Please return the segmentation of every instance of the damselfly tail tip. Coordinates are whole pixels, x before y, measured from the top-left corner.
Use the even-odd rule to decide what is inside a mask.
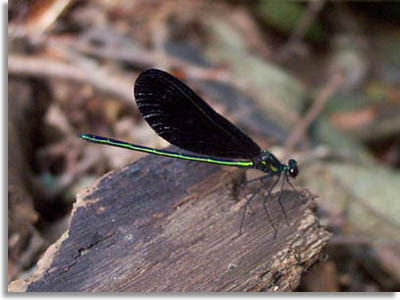
[[[89,134],[81,133],[80,132],[77,136],[82,139],[87,140],[92,136]]]

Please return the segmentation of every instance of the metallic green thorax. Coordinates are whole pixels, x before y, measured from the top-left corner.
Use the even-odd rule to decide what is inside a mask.
[[[297,162],[293,159],[288,160],[288,165],[281,163],[273,154],[266,150],[263,150],[259,156],[253,158],[253,167],[264,172],[268,173],[273,176],[278,175],[279,177],[282,172],[286,175],[284,176],[289,176],[293,178],[298,175],[298,171]]]
[[[263,150],[260,155],[254,158],[253,157],[254,168],[258,169],[264,172],[268,173],[272,175],[276,175],[279,174],[287,168],[287,166],[282,164],[273,154],[266,150]]]

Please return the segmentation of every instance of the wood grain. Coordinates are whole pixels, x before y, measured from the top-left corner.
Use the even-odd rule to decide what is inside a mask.
[[[286,223],[275,193],[267,205],[279,235],[274,239],[274,232],[262,208],[262,198],[255,199],[252,205],[253,214],[247,214],[242,235],[238,237],[241,215],[240,204],[232,198],[227,180],[232,168],[222,169],[217,166],[153,156],[147,156],[122,169],[106,174],[91,187],[77,196],[69,228],[61,238],[48,249],[38,264],[38,269],[28,281],[19,280],[9,284],[9,291],[133,291],[137,292],[226,291],[291,291],[297,287],[304,271],[321,258],[321,250],[331,236],[319,223],[313,212],[315,205],[312,194],[303,192],[299,196],[291,191],[285,191],[283,197],[284,206],[290,222]],[[240,194],[243,199],[250,190]]]

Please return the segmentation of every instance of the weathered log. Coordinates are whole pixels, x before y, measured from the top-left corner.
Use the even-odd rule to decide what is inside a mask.
[[[278,233],[274,238],[274,231],[262,208],[262,198],[255,199],[252,204],[253,213],[246,216],[242,234],[238,236],[242,213],[240,209],[249,190],[241,193],[243,200],[235,202],[226,180],[232,168],[223,169],[213,165],[169,159],[150,155],[119,170],[111,172],[100,179],[90,188],[79,194],[73,209],[70,226],[63,236],[47,250],[38,264],[38,269],[28,281],[18,280],[9,285],[9,291],[134,291],[139,292],[158,291],[291,291],[297,287],[303,271],[320,259],[322,249],[330,235],[319,223],[313,212],[315,204],[311,193],[287,191],[283,193],[283,203],[289,222],[285,220],[277,199],[279,193],[274,194],[267,206]]]

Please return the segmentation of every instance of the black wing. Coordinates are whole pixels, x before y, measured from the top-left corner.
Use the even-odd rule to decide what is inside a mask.
[[[192,152],[209,156],[215,156],[225,158],[243,158],[250,159],[256,156],[260,155],[261,150],[259,146],[229,121],[215,111],[193,91],[185,84],[173,76],[163,71],[154,69],[150,69],[140,74],[135,82],[134,93],[138,108],[144,118],[156,133],[172,144],[181,148]]]

